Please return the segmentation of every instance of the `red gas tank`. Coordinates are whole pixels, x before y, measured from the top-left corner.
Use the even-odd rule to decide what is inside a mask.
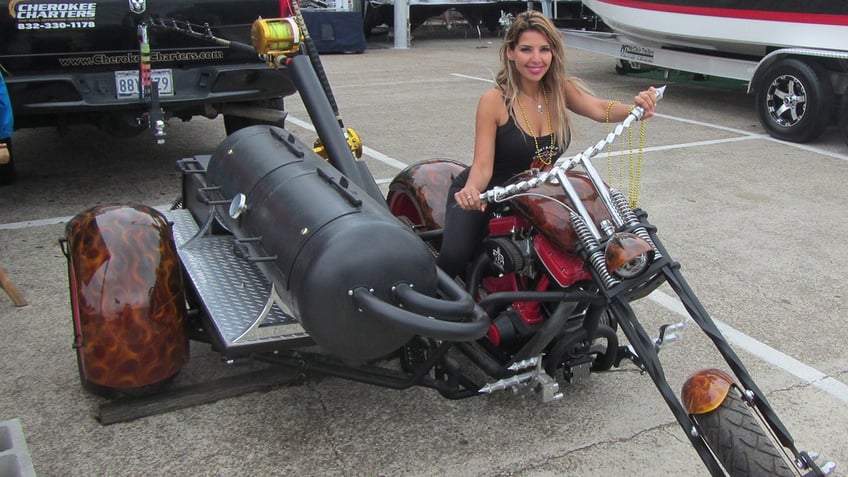
[[[546,183],[529,190],[526,194],[511,199],[511,204],[543,235],[557,247],[569,253],[573,253],[579,242],[570,218],[570,211],[560,204],[564,204],[573,209],[573,204],[559,185]],[[611,220],[610,215],[588,176],[581,172],[569,172],[567,176],[593,220],[597,227],[603,220]],[[517,176],[515,182],[532,178],[528,173]]]

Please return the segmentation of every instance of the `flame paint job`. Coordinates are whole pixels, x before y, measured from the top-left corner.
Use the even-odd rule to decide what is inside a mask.
[[[579,241],[571,222],[569,210],[565,209],[560,203],[573,207],[572,203],[559,185],[543,184],[528,191],[528,195],[524,195],[513,198],[511,202],[527,219],[537,230],[557,247],[569,253],[573,253]],[[578,193],[585,206],[597,225],[602,221],[610,217],[590,179],[584,173],[569,172],[568,178]],[[526,180],[530,177],[526,174],[518,176],[517,180]]]
[[[79,214],[67,224],[69,272],[75,337],[82,382],[117,389],[136,388],[160,382],[176,374],[188,360],[189,345],[185,327],[186,313],[181,270],[172,236],[170,225],[160,212],[145,206],[106,206],[92,208]]]
[[[467,166],[458,162],[438,159],[419,163],[407,168],[396,176],[391,184],[387,200],[392,211],[396,215],[408,217],[416,226],[424,225],[423,230],[441,229],[444,224],[445,210],[449,188],[455,177],[461,173]]]

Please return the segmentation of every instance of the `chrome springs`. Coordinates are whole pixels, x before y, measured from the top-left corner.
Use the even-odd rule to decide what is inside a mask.
[[[654,257],[659,259],[663,255],[658,251],[647,230],[643,227],[630,206],[626,197],[618,190],[614,189],[610,189],[610,196],[615,207],[626,226],[631,227],[635,227],[632,232],[646,241],[654,250]]]
[[[604,254],[597,239],[592,234],[585,222],[578,214],[571,212],[570,218],[576,234],[580,240],[587,253],[589,262],[595,270],[607,289],[614,287],[619,281],[613,278],[607,269]]]

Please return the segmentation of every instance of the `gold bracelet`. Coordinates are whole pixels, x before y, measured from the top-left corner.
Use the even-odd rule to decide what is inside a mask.
[[[621,102],[617,100],[614,100],[609,102],[606,109],[605,122],[608,123],[610,122],[610,116],[611,108],[616,104],[620,104]]]

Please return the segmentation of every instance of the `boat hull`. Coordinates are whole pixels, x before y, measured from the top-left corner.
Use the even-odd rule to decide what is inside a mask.
[[[635,43],[655,48],[684,48],[755,57],[760,57],[777,48],[806,48],[844,51],[848,46],[848,0],[814,0],[805,2],[800,0],[732,1],[718,3],[707,0],[584,0],[584,4],[597,14],[611,29]]]

